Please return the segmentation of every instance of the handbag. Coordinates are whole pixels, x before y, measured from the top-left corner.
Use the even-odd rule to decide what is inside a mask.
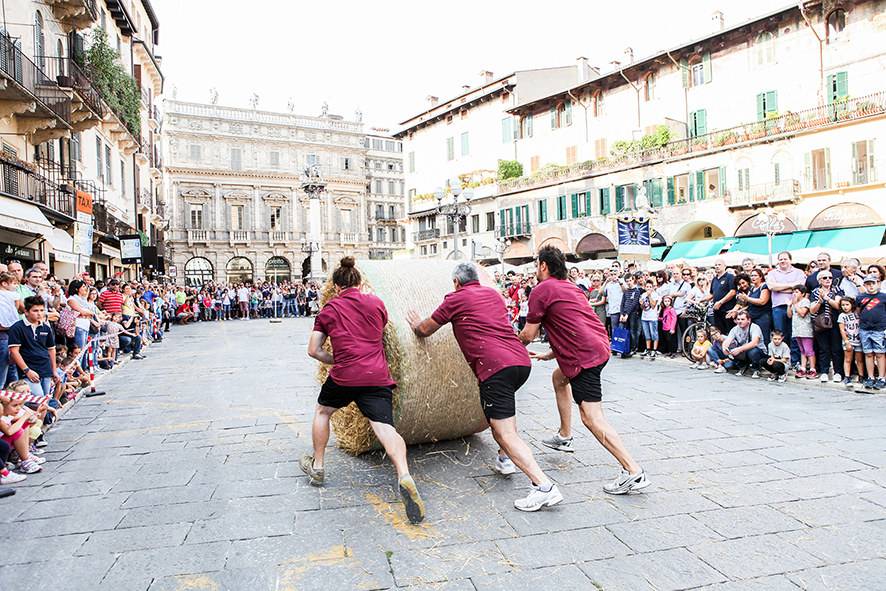
[[[76,327],[76,320],[79,316],[79,313],[70,307],[65,307],[62,311],[58,323],[58,327],[59,331],[69,338],[74,338]]]
[[[627,354],[630,350],[630,330],[620,327],[613,327],[612,332],[611,351],[623,354]]]
[[[824,332],[833,328],[833,322],[829,314],[821,312],[813,320],[813,330],[816,332]]]

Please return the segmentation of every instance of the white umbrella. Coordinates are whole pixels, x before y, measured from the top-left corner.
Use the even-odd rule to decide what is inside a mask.
[[[859,259],[860,263],[865,264],[876,264],[881,260],[886,259],[886,246],[877,246],[855,251],[850,253],[848,257]]]
[[[750,257],[756,264],[766,264],[768,261],[768,255],[749,253],[739,251],[735,251],[691,260],[693,266],[713,267],[717,260],[724,260],[727,266],[740,266],[743,260]]]
[[[610,267],[613,261],[612,259],[591,259],[579,262],[575,266],[584,271],[593,270],[602,270]]]
[[[845,258],[854,256],[847,252],[827,247],[808,247],[791,252],[793,263],[808,264],[816,259],[821,252],[829,253],[832,263],[840,263]],[[776,255],[774,254],[774,260]]]

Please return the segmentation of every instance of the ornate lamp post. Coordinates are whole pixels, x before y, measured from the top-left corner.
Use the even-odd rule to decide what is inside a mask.
[[[434,194],[437,200],[436,212],[447,217],[449,222],[453,224],[454,239],[454,259],[458,260],[459,252],[458,235],[459,225],[462,218],[466,218],[471,213],[472,209],[470,202],[474,195],[473,189],[469,188],[462,190],[461,183],[457,177],[454,177],[448,181],[451,193],[453,197],[451,202],[447,199],[446,203],[442,202],[446,195],[445,189],[439,187],[435,189]],[[464,195],[464,203],[459,202],[459,195]]]
[[[301,179],[301,189],[309,196],[310,216],[309,233],[306,240],[304,237],[301,241],[302,246],[301,250],[311,257],[311,280],[313,279],[314,269],[322,268],[320,233],[321,225],[321,219],[320,194],[326,190],[327,183],[322,179],[319,164],[305,166]]]
[[[784,230],[784,222],[786,215],[782,212],[776,213],[772,207],[768,207],[758,215],[756,219],[756,224],[760,229],[764,231],[768,238],[768,264],[771,269],[772,266],[772,236]]]
[[[508,250],[511,244],[511,240],[503,237],[497,237],[496,242],[495,251],[499,256],[501,267],[501,274],[504,275],[503,262],[503,257],[504,253]]]

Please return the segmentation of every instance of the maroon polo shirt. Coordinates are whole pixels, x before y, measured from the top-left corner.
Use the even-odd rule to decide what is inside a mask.
[[[334,354],[334,363],[329,373],[334,382],[342,386],[394,386],[384,353],[382,335],[388,316],[382,300],[375,295],[362,293],[356,288],[348,288],[325,304],[315,320],[314,330],[322,332],[330,337]]]
[[[531,291],[527,323],[543,325],[559,366],[564,375],[570,379],[578,375],[582,369],[598,366],[607,361],[610,355],[610,347],[606,329],[588,302],[581,289],[567,280],[559,280],[549,276]]]
[[[507,319],[508,314],[503,297],[498,291],[481,285],[478,281],[467,282],[461,289],[446,295],[443,302],[432,315],[431,319],[440,325],[452,322],[453,332],[467,362],[480,382],[485,380],[504,368],[515,366],[531,366],[531,360],[525,348],[515,334],[513,329]]]

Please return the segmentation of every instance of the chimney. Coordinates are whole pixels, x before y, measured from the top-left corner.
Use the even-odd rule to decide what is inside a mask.
[[[461,88],[462,92],[465,93],[469,91],[471,87],[468,85],[463,85]]]
[[[723,13],[719,11],[715,11],[711,16],[711,23],[713,32],[721,31],[725,29],[725,22]]]
[[[480,72],[481,85],[485,85],[491,83],[493,80],[493,72],[484,70]]]
[[[577,76],[579,84],[585,82],[589,80],[591,76],[591,68],[588,63],[588,58],[581,56],[576,59],[577,63]]]
[[[427,105],[428,109],[430,109],[434,108],[439,105],[439,100],[437,96],[428,95],[426,98]]]
[[[629,47],[624,50],[623,55],[624,53],[624,59],[623,63],[628,65],[633,63],[634,59],[633,48]]]

